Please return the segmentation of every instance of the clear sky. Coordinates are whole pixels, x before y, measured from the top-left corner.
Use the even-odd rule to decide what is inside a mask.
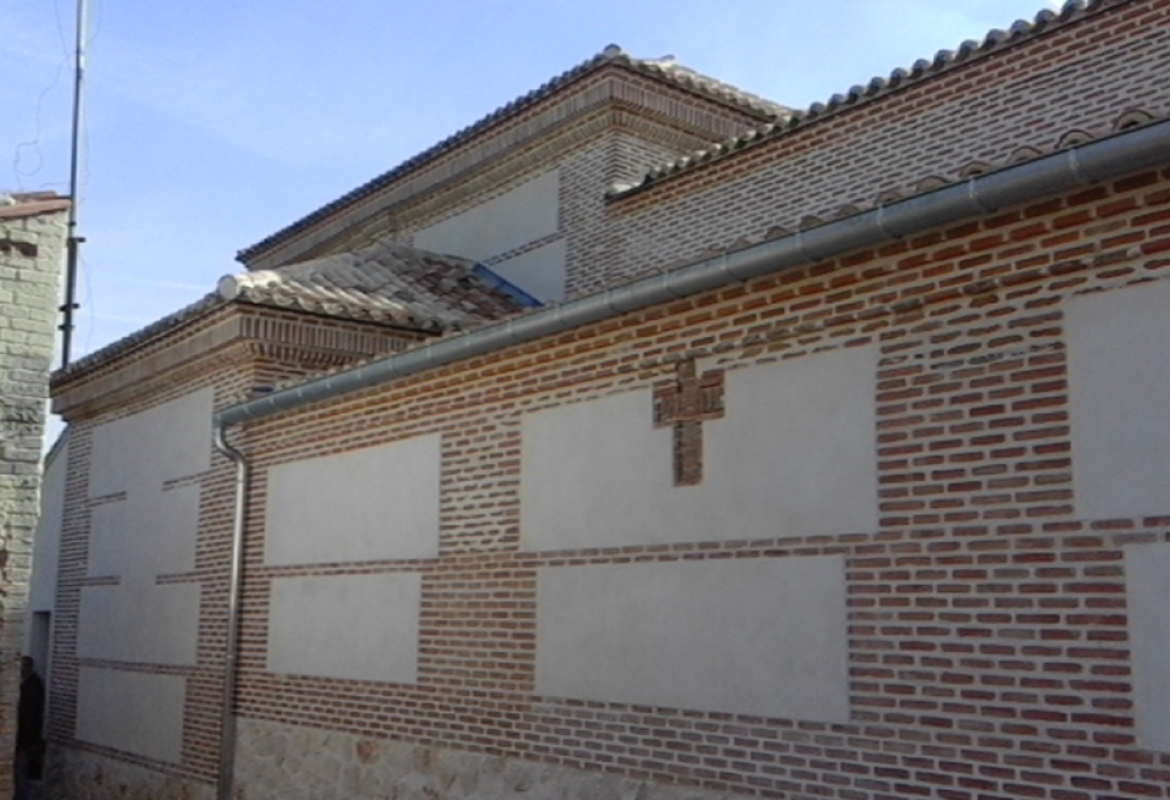
[[[613,44],[643,58],[673,54],[685,65],[792,107],[802,107],[974,38],[1055,5],[1044,0],[706,0],[200,0],[90,0],[84,167],[78,232],[88,240],[83,246],[74,357],[99,348],[212,291],[219,276],[242,269],[234,254]],[[67,191],[75,0],[0,0],[0,189]]]

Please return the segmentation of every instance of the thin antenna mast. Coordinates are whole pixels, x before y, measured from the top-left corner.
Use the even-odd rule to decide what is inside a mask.
[[[77,235],[78,185],[80,136],[83,107],[83,85],[85,65],[85,55],[84,51],[86,27],[87,0],[78,0],[76,14],[76,37],[70,174],[70,204],[68,212],[66,249],[66,278],[64,303],[58,308],[63,314],[63,321],[59,327],[62,332],[62,369],[69,364],[74,326],[73,313],[79,306],[75,300],[79,247],[85,240]]]

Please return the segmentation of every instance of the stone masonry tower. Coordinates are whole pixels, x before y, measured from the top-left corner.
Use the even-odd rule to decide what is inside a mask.
[[[34,532],[36,528],[48,380],[54,345],[54,334],[60,267],[69,199],[50,193],[0,194],[0,797],[11,797],[13,780],[11,755],[15,747],[16,704],[20,679],[19,660]]]

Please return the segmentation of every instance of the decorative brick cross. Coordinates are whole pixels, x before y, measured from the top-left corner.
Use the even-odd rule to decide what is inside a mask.
[[[654,427],[672,427],[674,440],[673,455],[675,484],[681,486],[699,484],[702,479],[702,421],[721,418],[724,414],[723,396],[724,390],[724,375],[722,370],[705,372],[701,377],[697,376],[694,360],[679,363],[676,380],[657,384],[654,389]]]

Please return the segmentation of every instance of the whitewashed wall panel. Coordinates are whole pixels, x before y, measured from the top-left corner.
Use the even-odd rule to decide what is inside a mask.
[[[521,523],[524,546],[537,550],[770,537],[873,530],[877,524],[874,384],[877,353],[871,348],[857,348],[728,372],[724,418],[703,423],[704,449],[703,482],[694,486],[675,486],[672,469],[673,440],[670,429],[653,427],[653,395],[647,389],[535,412],[522,421]]]
[[[414,683],[417,678],[419,612],[421,599],[421,576],[415,572],[390,574],[281,578],[272,581],[268,641],[268,669],[274,673],[404,683]]]
[[[1170,280],[1073,298],[1066,308],[1073,454],[1074,504],[1079,516],[1091,519],[1170,515],[1170,423]]]
[[[179,763],[182,752],[183,711],[186,689],[186,678],[179,676],[151,674],[82,667],[79,676],[76,729],[77,739],[166,762]]]
[[[836,557],[788,558],[544,568],[538,573],[537,694],[575,698],[835,722],[848,721],[848,659],[843,558]]]
[[[414,245],[424,250],[461,256],[480,262],[559,232],[559,170],[554,169],[461,213],[418,231],[414,237]]]
[[[266,504],[265,559],[268,564],[277,565],[435,557],[438,552],[441,436],[425,435],[351,452],[276,465],[269,470]]]
[[[1167,689],[1167,679],[1170,674],[1170,543],[1145,544],[1125,547],[1126,596],[1133,668],[1136,725],[1139,746],[1153,750],[1170,753],[1170,693]]]

